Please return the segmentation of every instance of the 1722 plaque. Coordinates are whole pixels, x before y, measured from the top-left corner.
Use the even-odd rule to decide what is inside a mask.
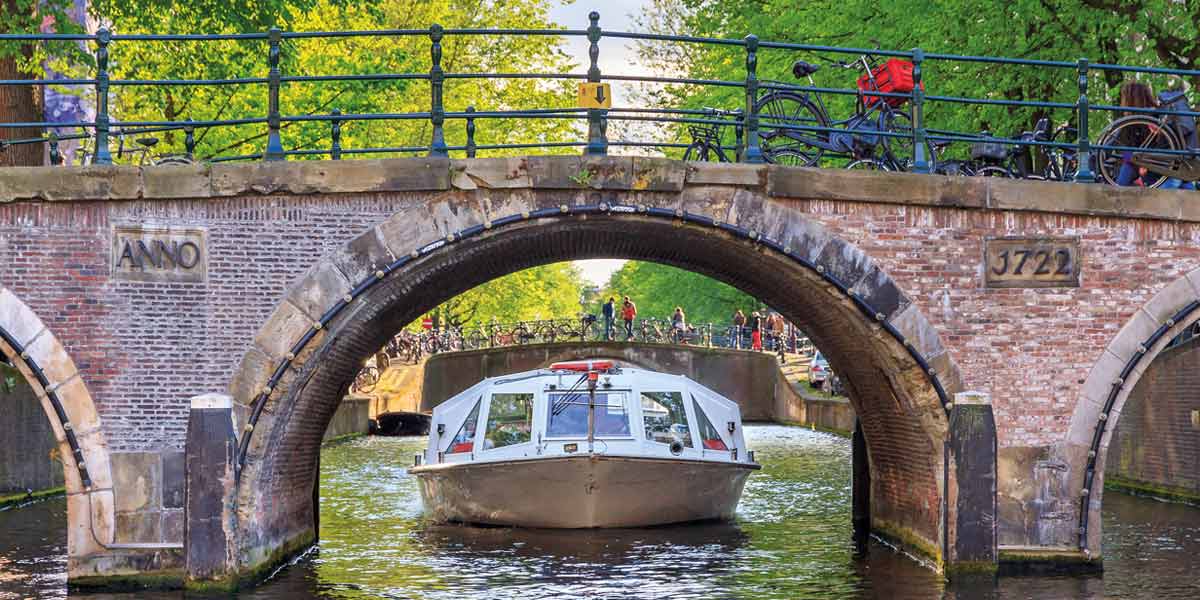
[[[984,265],[985,287],[1000,288],[1079,287],[1081,262],[1078,239],[1034,238],[994,238],[985,240]]]

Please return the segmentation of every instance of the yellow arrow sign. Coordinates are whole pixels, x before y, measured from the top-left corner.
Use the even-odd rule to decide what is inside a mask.
[[[578,106],[583,108],[596,109],[604,109],[611,108],[612,102],[610,84],[604,83],[595,83],[587,82],[579,84],[578,93]]]

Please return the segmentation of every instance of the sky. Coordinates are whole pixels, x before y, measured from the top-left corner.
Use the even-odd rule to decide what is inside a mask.
[[[602,30],[630,31],[637,30],[631,16],[640,12],[644,3],[640,0],[608,0],[601,2],[583,0],[553,7],[550,12],[551,18],[558,23],[572,29],[585,29],[588,25],[588,13],[594,10],[600,14],[599,24]],[[610,72],[624,74],[648,74],[649,70],[642,67],[631,45],[623,40],[603,39],[599,42],[600,52],[598,62],[601,73]],[[586,280],[602,287],[609,278],[626,261],[615,259],[574,260]],[[588,41],[583,37],[574,36],[569,38],[565,49],[580,67],[580,72],[584,72],[589,64]],[[628,105],[627,96],[623,87],[614,81],[612,87],[614,106]]]

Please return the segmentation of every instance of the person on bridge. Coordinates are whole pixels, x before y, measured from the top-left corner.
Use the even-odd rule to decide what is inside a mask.
[[[1169,110],[1190,110],[1186,105],[1182,107],[1163,106],[1156,100],[1149,84],[1135,81],[1127,81],[1120,88],[1120,105],[1124,107],[1137,108],[1157,108]],[[1122,160],[1116,183],[1121,186],[1143,186],[1148,183],[1152,184],[1159,178],[1164,177],[1145,168],[1136,166],[1133,162],[1133,151],[1126,151],[1121,154]],[[1122,146],[1131,147],[1142,147],[1151,131],[1144,128],[1128,128],[1120,141]],[[1163,189],[1196,189],[1191,182],[1185,184],[1178,178],[1168,177],[1158,188]],[[1123,112],[1123,116],[1146,113]],[[1186,145],[1192,145],[1192,140],[1185,140]],[[1173,96],[1164,94],[1168,99]]]
[[[686,334],[686,318],[683,310],[680,306],[676,306],[671,320],[672,324],[673,337],[677,343],[686,343],[685,332]]]
[[[622,316],[625,326],[627,341],[634,340],[633,323],[637,313],[636,305],[628,296],[624,296],[622,307]]]
[[[751,349],[755,351],[762,351],[763,347],[762,342],[762,336],[765,319],[763,315],[765,309],[753,311],[750,317],[751,339]]]
[[[615,297],[609,297],[606,303],[603,304],[602,309],[602,313],[604,320],[605,340],[610,342],[613,338],[613,330],[615,314]]]
[[[742,337],[745,325],[746,325],[746,317],[741,309],[737,309],[732,318],[732,347],[738,349],[742,349]]]

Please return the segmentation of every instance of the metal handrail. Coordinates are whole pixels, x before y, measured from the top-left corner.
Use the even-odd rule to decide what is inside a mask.
[[[38,129],[65,133],[3,142],[0,147],[88,138],[94,141],[92,163],[110,164],[109,138],[114,135],[241,126],[267,126],[265,151],[206,157],[213,162],[300,157],[423,152],[442,157],[453,151],[472,157],[478,152],[532,148],[583,148],[586,154],[605,154],[609,146],[668,149],[688,147],[677,140],[608,139],[607,123],[620,121],[688,125],[732,126],[739,131],[737,160],[760,163],[765,157],[759,143],[761,131],[803,131],[821,134],[846,133],[845,128],[777,122],[763,124],[756,105],[761,92],[790,91],[805,94],[863,96],[861,89],[797,85],[758,78],[759,55],[766,50],[907,59],[914,63],[914,80],[921,82],[924,68],[933,63],[981,64],[1063,70],[1075,74],[1079,96],[1071,101],[982,98],[924,93],[920,86],[908,93],[869,91],[871,97],[900,98],[911,103],[911,132],[874,131],[870,134],[888,138],[913,137],[915,172],[929,171],[925,141],[969,141],[979,138],[975,133],[928,129],[924,113],[926,103],[1072,111],[1077,138],[1070,142],[990,137],[991,141],[1019,146],[1075,149],[1079,158],[1075,182],[1093,181],[1089,158],[1093,151],[1141,151],[1168,156],[1194,158],[1195,149],[1151,150],[1093,143],[1087,126],[1092,113],[1200,117],[1200,112],[1163,109],[1140,109],[1091,102],[1086,86],[1093,75],[1108,72],[1198,77],[1198,70],[1069,61],[931,53],[919,48],[905,50],[830,46],[760,39],[752,35],[740,39],[601,30],[598,13],[592,12],[586,29],[453,28],[387,29],[352,31],[270,31],[223,34],[123,34],[102,29],[93,34],[0,33],[0,42],[87,42],[96,48],[94,77],[71,79],[2,79],[0,85],[93,86],[99,100],[95,120],[63,123],[44,121],[0,123],[0,129]],[[719,119],[703,111],[681,107],[621,107],[593,109],[531,107],[521,110],[446,110],[442,89],[451,82],[480,79],[613,81],[658,85],[741,88],[747,101],[741,119]],[[229,41],[267,42],[267,72],[227,78],[112,78],[107,70],[111,47],[139,43],[177,43],[198,44]],[[585,37],[589,42],[589,67],[585,73],[518,73],[448,72],[441,65],[442,44],[447,37]],[[226,119],[141,121],[115,122],[108,109],[109,91],[114,88],[230,86],[264,86],[268,89],[268,109],[265,115]],[[430,43],[430,71],[407,73],[283,73],[279,67],[286,40],[425,37]],[[740,49],[745,55],[745,77],[737,80],[601,73],[598,66],[599,42],[605,39],[673,43]],[[282,85],[316,85],[345,81],[376,83],[403,81],[429,82],[432,91],[429,111],[332,114],[282,114],[278,104]],[[586,139],[525,143],[480,144],[475,141],[478,119],[575,119],[588,122]],[[343,125],[372,121],[427,121],[433,125],[428,144],[345,149],[339,141]],[[329,148],[282,148],[280,130],[286,123],[331,123]],[[445,141],[446,121],[466,121],[467,143],[449,146]],[[194,138],[189,136],[187,156],[194,152]]]

